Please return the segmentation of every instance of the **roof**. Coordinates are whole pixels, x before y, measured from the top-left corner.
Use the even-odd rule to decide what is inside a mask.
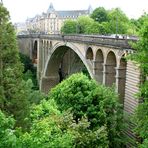
[[[55,11],[55,10],[52,3],[51,2],[47,11],[47,13],[51,13],[51,12]]]
[[[89,11],[87,10],[72,10],[70,11],[56,11],[57,15],[61,18],[70,17],[77,17],[81,15],[85,15],[89,14]]]
[[[48,8],[47,13],[42,13],[42,15],[37,15],[33,18],[25,20],[29,22],[30,21],[31,22],[35,20],[35,19],[39,19],[43,17],[45,18],[48,14],[54,13],[60,18],[76,18],[82,15],[87,15],[91,13],[92,11],[92,9],[90,5],[87,10],[71,10],[57,11],[55,10],[52,3],[51,2]]]

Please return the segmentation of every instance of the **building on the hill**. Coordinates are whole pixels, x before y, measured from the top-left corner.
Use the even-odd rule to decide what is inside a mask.
[[[78,10],[62,11],[56,11],[54,8],[52,3],[51,3],[46,13],[42,13],[41,15],[37,15],[33,18],[30,18],[26,20],[26,25],[29,32],[37,32],[51,34],[59,34],[60,32],[60,30],[65,20],[69,19],[76,20],[79,16],[84,15],[89,15],[92,11],[91,5],[87,10]]]

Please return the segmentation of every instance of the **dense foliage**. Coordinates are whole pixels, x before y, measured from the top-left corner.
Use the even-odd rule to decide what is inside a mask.
[[[118,102],[118,97],[117,95],[112,88],[107,88],[103,86],[99,85],[94,81],[93,80],[89,80],[88,77],[82,74],[74,74],[74,75],[70,77],[58,85],[54,88],[52,90],[49,94],[49,98],[56,100],[58,106],[61,111],[71,108],[73,115],[74,120],[77,122],[84,116],[86,115],[87,118],[90,123],[90,129],[93,130],[102,126],[105,126],[107,129],[109,143],[110,147],[120,147],[123,139],[121,129],[122,131],[123,125],[121,105]]]
[[[146,14],[146,13],[136,20],[137,19],[129,19],[123,11],[119,8],[112,9],[110,10],[106,10],[106,9],[102,7],[97,7],[90,16],[82,16],[78,17],[78,19],[74,21],[72,20],[67,20],[62,27],[61,32],[65,34],[73,34],[77,33],[78,34],[101,34],[105,35],[114,34],[120,34],[133,35],[137,35],[139,30],[140,30],[144,20],[147,16],[148,14]]]
[[[23,65],[20,60],[19,52],[18,50],[16,37],[13,25],[9,22],[9,14],[5,7],[0,3],[0,109],[7,114],[12,115],[13,115],[16,121],[16,125],[14,126],[21,126],[25,128],[27,125],[27,121],[26,123],[25,119],[29,114],[31,103],[38,103],[40,99],[44,96],[37,91],[33,91],[33,87],[32,80],[28,79],[23,79],[25,75],[23,73],[24,69]]]
[[[104,9],[106,8],[100,7],[99,7],[95,9],[91,15],[91,19],[92,18],[96,21],[100,23],[105,22],[109,21],[108,20],[108,14],[107,10]]]
[[[12,128],[14,128],[14,124],[15,122],[13,118],[11,117],[6,117],[6,116],[0,109],[0,147],[3,148],[9,148],[16,147],[17,145],[17,140],[18,140],[14,132],[16,131]]]
[[[48,98],[46,97],[38,91],[31,89],[34,87],[32,81],[34,74],[32,75],[34,71],[30,60],[24,55],[19,56],[14,29],[12,25],[9,21],[9,13],[0,2],[0,147],[5,148],[22,148],[26,147],[33,148],[55,148],[59,147],[67,148],[74,147],[79,148],[92,147],[109,148],[107,147],[116,148],[120,147],[126,142],[122,133],[124,123],[122,113],[122,107],[118,102],[118,97],[113,88],[106,88],[105,86],[99,85],[94,81],[82,74],[76,74],[63,81],[49,92]],[[94,33],[99,33],[103,34],[110,33],[129,33],[136,32],[141,29],[141,39],[133,47],[138,50],[130,57],[139,63],[142,73],[142,83],[140,87],[140,91],[139,96],[142,102],[137,109],[134,120],[137,125],[135,131],[144,141],[138,147],[146,148],[148,144],[148,82],[148,24],[148,16],[146,13],[137,20],[129,20],[123,12],[119,9],[114,9],[110,11],[107,11],[103,8],[98,8],[93,13],[91,18],[82,16],[76,21],[68,20],[63,27],[63,33],[85,33],[89,34]],[[130,31],[132,27],[134,30]],[[25,67],[23,69],[23,63]]]
[[[74,20],[66,20],[64,23],[64,24],[61,29],[61,32],[65,34],[87,34],[98,33],[99,31],[99,24],[97,23],[91,18],[87,16],[80,16],[76,21]]]
[[[66,20],[64,23],[64,24],[61,29],[61,32],[64,33],[69,34],[73,33],[77,33],[77,22],[72,20]]]
[[[2,4],[0,4],[0,107],[1,109],[9,114],[13,114],[16,119],[18,124],[23,124],[23,121],[29,110],[29,102],[26,98],[28,94],[26,92],[26,88],[28,91],[28,87],[27,84],[23,81],[22,76],[23,67],[20,61],[19,56],[16,39],[14,28],[10,22],[9,21],[9,15],[8,11],[4,8]]]
[[[32,124],[30,130],[24,134],[20,136],[20,140],[23,147],[29,147],[33,148],[40,147],[50,147],[54,148],[59,147],[63,148],[78,147],[89,147],[91,146],[96,147],[97,143],[102,147],[107,147],[108,143],[107,136],[107,134],[104,127],[103,126],[97,130],[96,131],[92,131],[88,129],[90,125],[86,118],[84,118],[77,123],[73,120],[72,115],[70,111],[66,111],[60,112],[54,100],[52,100],[46,101],[44,100],[38,105],[33,106],[32,111],[30,115],[30,117]]]
[[[109,33],[112,34],[116,34],[114,33],[119,34],[128,34],[128,33],[127,31],[129,26],[129,22],[128,18],[121,9],[117,8],[115,9],[111,9],[113,10],[109,11],[108,18],[109,16],[108,29]]]
[[[23,78],[26,82],[28,79],[31,79],[33,83],[33,84],[32,88],[36,90],[38,89],[38,85],[36,73],[37,73],[37,70],[35,66],[34,68],[34,66],[31,59],[26,55],[25,55],[21,53],[19,53],[21,63],[24,65]]]

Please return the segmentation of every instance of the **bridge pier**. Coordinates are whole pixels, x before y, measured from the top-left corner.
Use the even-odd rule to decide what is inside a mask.
[[[114,83],[115,85],[116,79],[115,77],[116,75],[115,65],[113,64],[106,64],[104,65],[105,67],[105,72],[104,70],[105,80],[105,85],[111,87]]]
[[[121,103],[124,104],[125,88],[126,78],[126,67],[118,67],[120,68],[116,68],[116,89],[119,94],[120,100]]]
[[[93,73],[95,76],[96,81],[100,83],[101,85],[103,82],[103,61],[102,60],[98,60],[93,62],[94,66],[93,65],[94,69],[93,67],[94,71]]]
[[[48,94],[49,90],[51,90],[51,88],[55,87],[59,82],[59,76],[50,76],[46,77],[42,77],[40,81],[40,90],[45,93]]]

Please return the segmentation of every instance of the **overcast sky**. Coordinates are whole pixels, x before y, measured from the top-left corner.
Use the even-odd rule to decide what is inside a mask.
[[[51,2],[52,2],[55,9],[56,10],[76,10],[87,9],[89,5],[91,5],[93,9],[94,9],[101,6],[103,6],[106,10],[118,7],[130,18],[137,18],[141,16],[144,12],[147,12],[148,14],[148,0],[3,0],[4,6],[9,10],[12,22],[26,22],[24,21],[28,18],[34,17],[37,14],[41,14],[42,12],[46,12]]]

